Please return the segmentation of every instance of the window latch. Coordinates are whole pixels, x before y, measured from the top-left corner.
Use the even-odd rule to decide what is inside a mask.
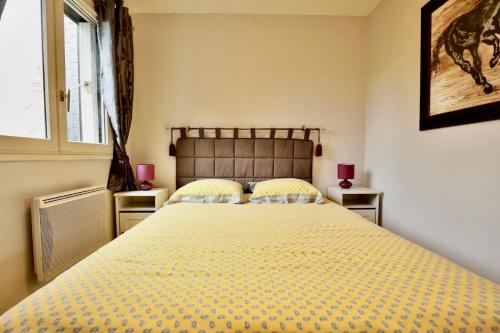
[[[69,112],[70,112],[70,107],[71,93],[69,88],[66,93],[64,90],[60,90],[59,93],[59,100],[62,102],[66,101],[66,111]]]

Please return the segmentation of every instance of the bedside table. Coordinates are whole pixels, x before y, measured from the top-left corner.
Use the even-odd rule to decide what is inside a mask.
[[[161,188],[157,188],[146,191],[141,191],[119,192],[114,194],[115,199],[116,237],[137,225],[143,220],[161,208],[168,197],[168,189]]]
[[[380,214],[380,202],[382,193],[379,191],[374,189],[362,187],[354,187],[350,189],[343,189],[339,187],[332,187],[328,187],[328,198],[342,206],[360,215],[366,219],[378,225],[381,225]]]

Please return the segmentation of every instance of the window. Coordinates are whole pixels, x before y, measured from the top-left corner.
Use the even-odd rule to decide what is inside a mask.
[[[43,139],[49,138],[48,117],[46,111],[46,89],[42,15],[42,6],[40,0],[11,0],[6,2],[0,16],[0,135],[7,136]]]
[[[113,148],[109,135],[108,124],[99,90],[99,57],[97,43],[97,27],[96,14],[87,0],[0,0],[0,161],[14,159],[24,160],[38,157],[59,159],[58,155],[99,155],[106,159],[111,157]],[[34,156],[19,156],[22,154]]]
[[[96,24],[87,18],[68,4],[65,6],[64,27],[65,69],[67,120],[67,141],[99,144],[106,143],[105,119],[102,105],[100,100],[97,70],[98,59],[97,46],[97,31]]]

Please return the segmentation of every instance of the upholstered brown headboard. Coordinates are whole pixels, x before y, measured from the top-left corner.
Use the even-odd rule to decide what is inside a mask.
[[[249,181],[258,181],[277,178],[297,178],[312,182],[313,144],[312,140],[264,138],[179,138],[177,142],[176,173],[176,182],[177,188],[195,180],[211,178],[218,178],[234,180],[246,186]]]

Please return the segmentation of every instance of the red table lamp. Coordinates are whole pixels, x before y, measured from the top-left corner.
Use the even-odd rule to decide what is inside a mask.
[[[152,164],[138,164],[136,167],[136,176],[137,180],[142,181],[139,185],[138,184],[140,190],[144,191],[151,190],[152,186],[154,185],[148,181],[153,180],[154,180],[155,175],[154,170],[154,165]]]
[[[352,187],[353,184],[348,180],[350,179],[354,179],[355,177],[355,165],[353,164],[338,164],[338,179],[342,179],[341,183],[340,181],[339,186],[344,189],[348,189]]]

